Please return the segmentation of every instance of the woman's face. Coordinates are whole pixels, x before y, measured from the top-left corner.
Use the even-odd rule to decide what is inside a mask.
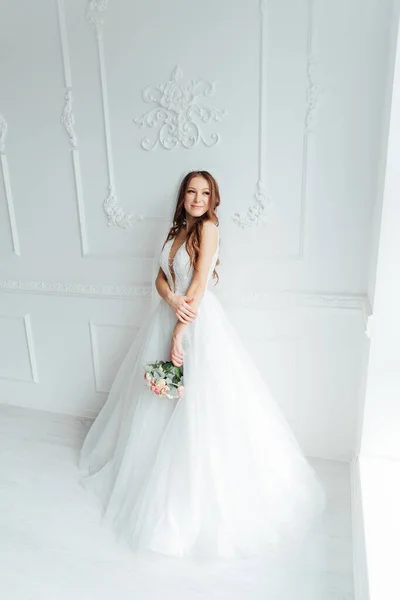
[[[200,176],[194,176],[191,180],[187,188],[184,199],[184,207],[188,215],[189,215],[195,218],[200,217],[208,210],[211,191],[207,180]]]

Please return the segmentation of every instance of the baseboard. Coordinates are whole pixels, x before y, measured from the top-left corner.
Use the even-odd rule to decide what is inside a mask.
[[[350,466],[351,492],[352,520],[353,566],[354,582],[354,600],[370,600],[368,575],[366,555],[362,495],[359,462],[359,457],[357,456],[352,459]]]

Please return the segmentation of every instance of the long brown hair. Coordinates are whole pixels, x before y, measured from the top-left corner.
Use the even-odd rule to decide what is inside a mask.
[[[218,183],[212,175],[207,171],[190,171],[183,179],[179,188],[177,202],[173,222],[163,246],[170,240],[176,237],[181,229],[186,223],[186,211],[184,207],[184,201],[186,192],[192,179],[197,176],[200,176],[207,180],[210,190],[209,204],[206,212],[201,216],[195,219],[193,224],[187,234],[185,245],[190,258],[190,262],[194,269],[196,269],[196,265],[199,255],[202,230],[204,221],[210,219],[219,224],[216,214],[216,210],[220,203],[220,196]],[[211,276],[219,282],[219,276],[215,268]],[[216,265],[221,264],[218,257]]]

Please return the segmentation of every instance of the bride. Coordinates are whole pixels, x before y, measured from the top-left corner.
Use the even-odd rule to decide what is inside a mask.
[[[103,518],[111,524],[118,538],[122,538],[133,550],[148,550],[173,556],[242,557],[266,553],[273,555],[298,543],[324,506],[325,495],[316,475],[304,456],[290,428],[261,375],[237,335],[217,298],[208,287],[211,278],[218,279],[219,234],[217,212],[220,201],[218,183],[208,171],[196,171],[186,174],[180,185],[173,222],[160,255],[156,287],[161,300],[148,314],[117,374],[106,402],[88,433],[81,450],[80,463],[83,485],[98,495],[103,507]],[[159,360],[171,360],[175,366],[183,366],[185,394],[177,400],[153,394],[144,384],[144,365]]]

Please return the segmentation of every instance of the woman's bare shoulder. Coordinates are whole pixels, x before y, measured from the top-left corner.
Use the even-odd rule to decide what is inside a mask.
[[[217,222],[210,219],[208,219],[203,222],[201,245],[204,249],[209,248],[214,251],[216,246],[218,243],[218,231],[217,226],[218,228]]]
[[[208,219],[203,222],[203,230],[215,230],[219,225],[219,224],[218,220]]]

